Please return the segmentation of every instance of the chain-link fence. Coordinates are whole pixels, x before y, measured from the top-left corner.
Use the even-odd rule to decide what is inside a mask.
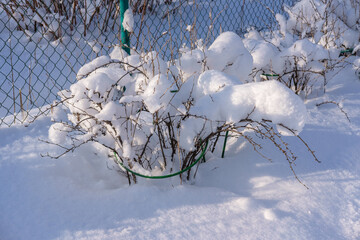
[[[57,91],[69,87],[76,79],[76,73],[82,65],[98,56],[109,53],[114,45],[120,45],[120,31],[119,0],[0,0],[0,127],[29,121],[47,111],[48,107],[57,97]],[[141,51],[155,50],[159,52],[163,58],[169,60],[177,57],[179,49],[185,44],[190,47],[195,45],[197,39],[203,39],[205,44],[210,44],[221,31],[234,31],[241,35],[251,26],[261,30],[275,28],[275,13],[283,13],[283,4],[292,5],[297,0],[140,0],[131,0],[130,4],[134,12],[135,28],[131,38],[131,47]]]

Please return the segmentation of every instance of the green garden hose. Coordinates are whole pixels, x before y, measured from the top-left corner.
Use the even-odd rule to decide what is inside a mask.
[[[150,176],[141,174],[133,171],[127,167],[122,164],[119,160],[117,156],[117,154],[114,150],[115,159],[116,157],[116,162],[127,171],[137,176],[150,179],[160,179],[169,178],[174,176],[179,175],[189,170],[194,166],[202,159],[203,159],[208,146],[208,140],[205,145],[205,147],[196,161],[186,168],[178,172],[172,174],[160,176]]]

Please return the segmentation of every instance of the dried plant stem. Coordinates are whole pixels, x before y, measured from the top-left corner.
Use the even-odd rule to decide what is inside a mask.
[[[26,121],[25,120],[25,110],[23,105],[22,96],[22,92],[20,87],[19,92],[20,102],[20,106],[22,117],[22,122]]]
[[[332,104],[336,105],[339,109],[345,116],[349,122],[351,122],[349,117],[348,115],[340,105],[340,104],[334,101],[327,101],[320,103],[316,104],[317,107],[319,107],[325,104]]]

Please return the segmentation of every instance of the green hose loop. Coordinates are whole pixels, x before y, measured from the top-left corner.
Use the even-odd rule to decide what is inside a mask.
[[[352,55],[356,55],[356,53],[353,53],[354,49],[352,48],[348,48],[344,50],[341,50],[339,56],[339,57]]]
[[[279,74],[268,74],[264,73],[260,75],[260,77],[266,80],[275,79],[275,78],[279,78]]]
[[[269,77],[279,77],[279,74],[267,74],[263,73],[265,74],[261,74],[262,76]]]
[[[208,146],[208,140],[205,145],[205,147],[196,161],[186,168],[178,172],[172,174],[160,176],[149,176],[138,173],[133,171],[125,166],[118,160],[117,154],[114,150],[115,159],[116,157],[116,162],[127,171],[137,176],[150,179],[160,179],[169,178],[174,176],[179,175],[189,170],[199,162],[204,156]]]

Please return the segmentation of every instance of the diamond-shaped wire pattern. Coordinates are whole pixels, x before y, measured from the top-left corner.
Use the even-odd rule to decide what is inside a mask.
[[[113,45],[120,45],[120,29],[119,0],[54,0],[50,1],[38,0],[0,0],[0,127],[27,122],[40,115],[46,113],[45,109],[57,98],[57,92],[68,87],[76,81],[76,73],[82,65],[98,56],[109,53]],[[141,51],[158,51],[163,59],[170,60],[178,57],[178,51],[184,44],[190,47],[194,47],[198,38],[203,40],[204,44],[209,45],[221,31],[234,31],[240,35],[244,34],[250,26],[260,30],[273,29],[276,25],[274,14],[283,12],[284,4],[293,5],[297,0],[130,0],[130,5],[133,9],[135,22],[134,31],[131,36],[131,47]]]

